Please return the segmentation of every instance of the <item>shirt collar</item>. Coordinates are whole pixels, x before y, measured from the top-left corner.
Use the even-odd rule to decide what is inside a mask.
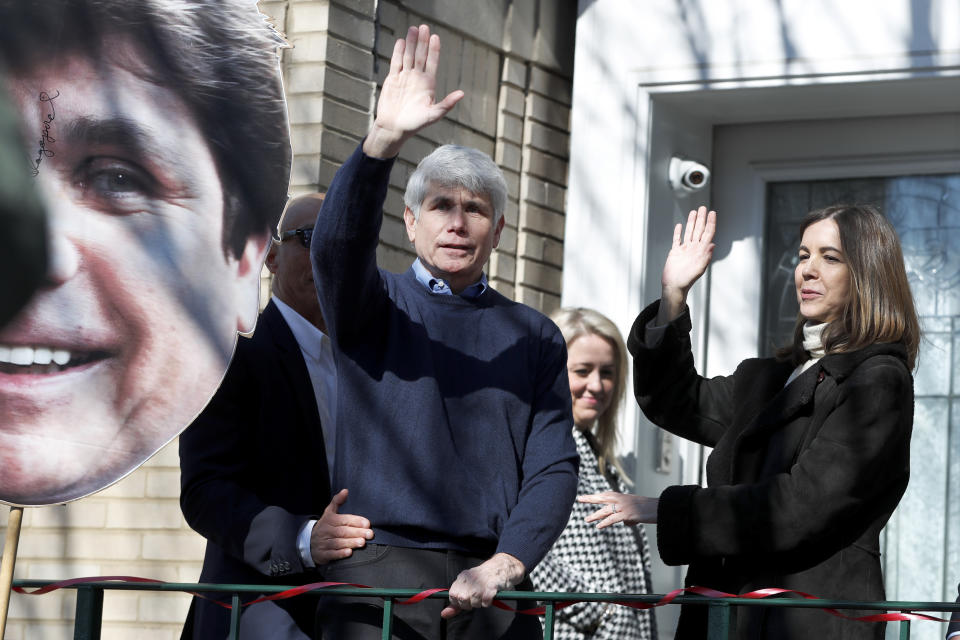
[[[323,332],[287,304],[274,295],[272,300],[286,321],[302,351],[316,361],[320,358],[324,342],[330,339]]]
[[[434,294],[443,295],[454,295],[447,282],[440,278],[436,278],[428,271],[419,258],[413,262],[412,268],[418,281]],[[486,275],[482,272],[479,280],[465,288],[459,295],[465,298],[475,298],[480,296],[486,289],[488,285],[488,281]]]

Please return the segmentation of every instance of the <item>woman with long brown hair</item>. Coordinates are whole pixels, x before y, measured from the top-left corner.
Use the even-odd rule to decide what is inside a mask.
[[[811,212],[802,222],[795,281],[799,312],[793,341],[774,358],[747,359],[730,376],[707,379],[696,374],[689,339],[691,324],[685,301],[690,287],[705,271],[712,256],[716,214],[703,207],[690,213],[682,241],[678,224],[662,276],[663,297],[645,309],[634,323],[627,345],[634,358],[635,396],[648,419],[673,433],[714,448],[707,462],[707,486],[672,486],[655,499],[611,492],[579,498],[602,506],[587,519],[602,528],[615,524],[657,523],[658,552],[668,565],[690,564],[686,583],[739,594],[767,587],[780,587],[838,600],[884,600],[878,536],[905,491],[908,480],[913,408],[912,370],[917,358],[920,330],[895,229],[874,207],[839,205]],[[883,623],[852,622],[811,609],[745,607],[738,610],[735,637],[739,639],[882,639]],[[706,608],[685,605],[675,637],[701,639],[706,635]]]

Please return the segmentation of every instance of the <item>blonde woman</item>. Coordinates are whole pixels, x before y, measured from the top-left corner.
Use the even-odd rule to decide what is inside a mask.
[[[581,461],[579,474],[578,495],[624,490],[625,475],[615,455],[617,441],[616,418],[624,396],[627,371],[626,349],[618,328],[601,313],[585,308],[563,308],[550,315],[563,334],[568,350],[567,364],[574,422],[574,435]],[[649,554],[645,533],[642,527],[619,527],[600,530],[585,522],[585,517],[594,510],[591,505],[576,503],[566,528],[551,550],[531,574],[536,590],[547,591],[645,593],[650,591]],[[646,640],[655,638],[653,612],[602,603],[581,603],[558,611],[554,637],[560,640]]]

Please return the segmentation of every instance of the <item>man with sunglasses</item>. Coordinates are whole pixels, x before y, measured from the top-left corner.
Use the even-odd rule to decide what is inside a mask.
[[[251,339],[241,339],[223,383],[207,408],[180,437],[182,480],[181,506],[188,523],[209,538],[200,582],[303,585],[320,579],[315,569],[334,559],[347,557],[374,535],[366,518],[337,513],[348,497],[345,488],[331,498],[329,470],[333,465],[336,381],[331,348],[315,289],[309,251],[313,229],[324,195],[310,194],[290,200],[281,219],[279,237],[272,242],[265,262],[273,275],[272,296]],[[301,640],[312,637],[315,600],[303,597],[248,606],[241,617],[241,637]],[[225,638],[229,629],[229,611],[215,604],[195,597],[183,638]]]

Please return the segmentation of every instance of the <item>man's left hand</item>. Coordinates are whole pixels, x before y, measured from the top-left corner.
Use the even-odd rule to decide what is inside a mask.
[[[463,611],[490,606],[498,591],[508,589],[521,581],[526,572],[523,563],[513,556],[505,553],[498,553],[476,567],[461,572],[449,590],[449,604],[441,611],[441,617],[449,619]]]
[[[341,489],[333,498],[313,527],[311,534],[311,554],[315,564],[319,566],[352,555],[353,549],[363,548],[368,540],[374,537],[369,520],[360,516],[339,513],[339,508],[347,501],[348,489]]]

